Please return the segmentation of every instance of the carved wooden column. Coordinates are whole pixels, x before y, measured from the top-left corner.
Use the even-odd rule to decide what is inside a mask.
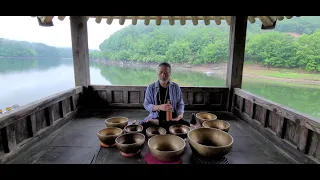
[[[230,29],[229,53],[228,67],[227,72],[227,79],[226,84],[229,89],[228,103],[227,107],[228,111],[231,111],[231,109],[233,97],[234,88],[241,88],[242,82],[243,66],[244,62],[245,44],[246,40],[247,22],[247,16],[232,16],[231,20]]]
[[[87,18],[84,16],[70,16],[71,37],[72,41],[73,61],[74,66],[75,86],[82,86],[86,87],[90,84],[90,80],[89,59],[88,39],[87,26]]]

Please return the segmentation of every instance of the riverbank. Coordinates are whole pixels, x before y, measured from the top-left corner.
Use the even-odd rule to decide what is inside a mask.
[[[287,83],[306,85],[320,85],[320,73],[316,73],[306,72],[305,70],[297,69],[272,68],[268,68],[264,66],[250,63],[244,65],[243,76],[244,79],[268,80]],[[218,76],[224,79],[226,78],[227,70],[227,63],[209,63],[197,65],[192,65],[187,63],[179,64],[171,63],[173,71],[186,71],[201,72],[206,74],[209,76],[213,75]],[[139,68],[156,69],[158,63],[148,62],[124,61],[95,60],[92,61],[105,64],[120,66],[122,67]]]

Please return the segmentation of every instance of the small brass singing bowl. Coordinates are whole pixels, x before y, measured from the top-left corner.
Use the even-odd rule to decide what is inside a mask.
[[[151,126],[153,127],[150,127],[146,129],[146,134],[148,138],[151,138],[152,136],[159,135],[163,135],[167,133],[166,129],[165,129],[161,127]]]
[[[210,120],[216,120],[217,118],[218,117],[214,114],[206,112],[200,112],[196,114],[196,118],[197,122],[201,125],[203,124],[203,122]]]
[[[105,122],[107,127],[117,127],[122,129],[126,126],[128,125],[128,118],[124,117],[111,117],[105,120]]]
[[[116,145],[118,149],[122,152],[127,154],[131,154],[136,153],[142,149],[145,141],[145,135],[144,135],[141,133],[127,133],[119,136],[115,139]]]
[[[148,145],[151,155],[158,159],[159,160],[165,162],[169,162],[178,161],[183,154],[184,152],[186,143],[183,139],[175,135],[170,134],[166,134],[164,135],[156,135],[152,137],[148,140]]]
[[[215,159],[216,158],[220,158],[227,154],[231,151],[233,143],[233,137],[227,133],[219,129],[213,128],[206,128],[202,127],[200,128],[191,130],[188,134],[188,141],[191,147],[201,156]]]
[[[128,125],[124,127],[124,131],[127,133],[141,133],[143,131],[143,127],[142,125],[134,124],[130,124],[132,125]]]
[[[184,139],[185,138],[187,137],[187,133],[190,131],[190,127],[189,127],[185,125],[180,125],[180,124],[178,125],[173,125],[169,127],[169,132],[174,135],[178,136]]]
[[[221,120],[210,120],[203,122],[202,126],[206,128],[214,128],[222,130],[226,132],[228,132],[230,128],[230,124],[228,122]]]
[[[119,128],[115,127],[108,127],[103,129],[97,132],[98,136],[98,137],[101,143],[103,143],[103,145],[107,147],[109,146],[113,146],[115,143],[115,139],[124,132],[123,131],[123,130]]]

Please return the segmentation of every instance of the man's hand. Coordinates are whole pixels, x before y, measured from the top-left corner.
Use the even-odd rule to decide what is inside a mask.
[[[160,110],[163,111],[168,111],[172,109],[172,106],[169,104],[161,104],[160,106]]]
[[[183,118],[183,114],[179,114],[177,117],[172,119],[174,121],[178,121],[182,119]]]

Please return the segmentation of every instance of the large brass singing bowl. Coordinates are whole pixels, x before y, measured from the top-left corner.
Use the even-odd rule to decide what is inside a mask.
[[[163,135],[167,133],[166,129],[165,129],[161,127],[152,126],[152,127],[147,128],[146,130],[146,134],[148,138],[149,138],[156,135]]]
[[[203,122],[210,120],[216,120],[217,118],[217,116],[211,113],[205,112],[200,112],[196,114],[196,118],[197,122],[201,125],[203,124]]]
[[[117,137],[115,141],[116,143],[117,148],[122,152],[127,154],[131,154],[136,153],[143,148],[143,147],[145,140],[145,135],[144,135],[141,133],[126,133],[128,134],[123,134]]]
[[[216,128],[222,130],[226,132],[228,132],[230,128],[230,124],[228,122],[221,120],[210,120],[203,122],[202,126],[206,128]]]
[[[232,136],[225,132],[221,130],[213,128],[207,128],[201,127],[203,128],[194,129],[188,132],[188,141],[191,147],[200,155],[204,157],[215,158],[220,158],[229,153],[232,148],[233,140]]]
[[[184,139],[185,138],[187,137],[187,133],[190,131],[190,127],[189,127],[185,125],[180,125],[180,124],[178,125],[173,125],[169,127],[169,132],[174,135],[176,135]]]
[[[103,129],[99,131],[98,132],[98,137],[101,142],[106,145],[111,145],[115,144],[115,139],[124,132],[123,131],[123,130],[119,128],[115,127],[108,127]]]
[[[126,126],[128,125],[128,118],[124,117],[111,117],[105,120],[105,122],[107,127],[117,127],[122,129]]]
[[[183,154],[184,152],[186,143],[183,139],[175,135],[170,134],[167,134],[163,135],[156,135],[152,137],[148,140],[148,146],[151,154],[156,158],[161,161],[167,162],[178,161]]]
[[[124,127],[124,131],[127,133],[141,133],[143,131],[143,127],[142,125],[134,124],[130,124],[132,125],[128,125]]]

